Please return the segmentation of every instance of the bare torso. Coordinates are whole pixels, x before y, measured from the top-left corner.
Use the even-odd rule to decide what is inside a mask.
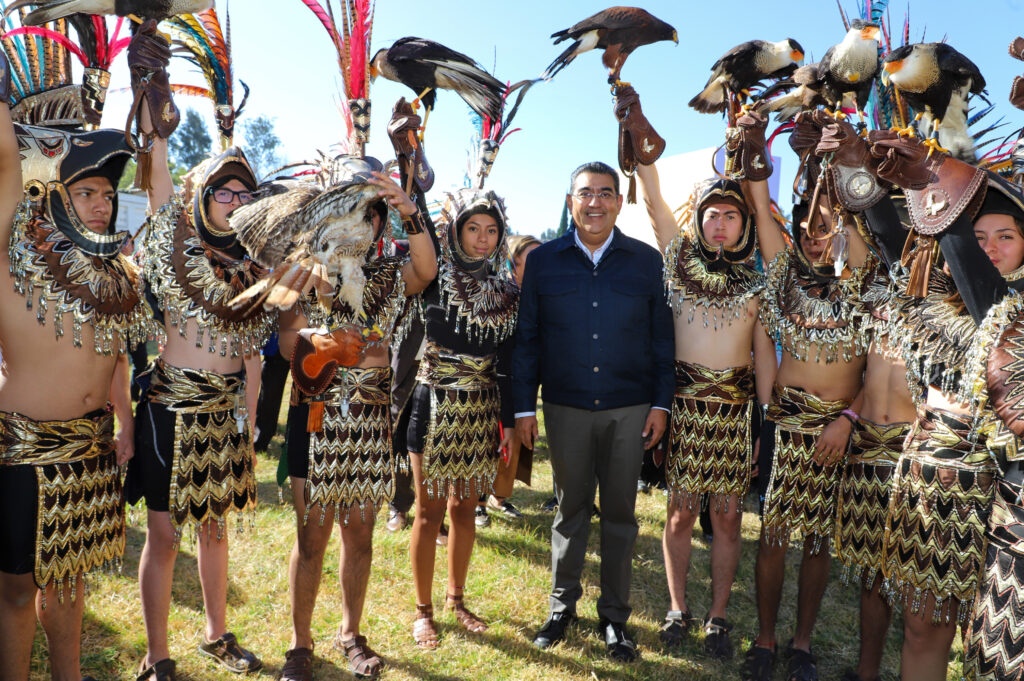
[[[853,356],[849,362],[843,361],[841,357],[836,362],[815,361],[816,351],[808,352],[810,358],[805,361],[798,360],[791,353],[783,352],[779,370],[776,377],[776,382],[781,385],[801,389],[824,400],[853,400],[861,387],[862,376],[866,361],[864,356],[859,357]]]
[[[687,299],[680,302],[681,314],[674,314],[675,334],[675,356],[677,360],[698,364],[717,370],[750,365],[752,361],[752,339],[758,316],[758,300],[755,296],[747,304],[739,318],[732,318],[730,313],[723,308],[707,308],[706,313],[708,324],[704,324],[705,307],[699,305],[695,306]],[[731,323],[722,323],[723,318],[731,319]],[[717,328],[713,320],[717,316]]]
[[[864,397],[860,413],[860,417],[878,424],[887,424],[903,422],[912,422],[916,416],[916,411],[910,391],[907,384],[906,367],[902,359],[888,352],[879,352],[883,349],[873,342],[868,354],[864,376]]]
[[[232,358],[229,351],[227,356],[221,356],[219,349],[215,352],[209,352],[209,334],[203,333],[203,343],[201,347],[196,347],[197,330],[197,321],[193,318],[186,321],[186,336],[181,336],[179,327],[166,327],[167,341],[161,352],[161,359],[174,367],[205,370],[225,374],[235,373],[242,370],[244,359],[240,356]]]
[[[35,308],[27,310],[25,298],[14,291],[14,284],[8,272],[6,252],[0,263],[0,341],[3,355],[3,371],[0,380],[0,410],[18,413],[37,420],[69,420],[105,406],[109,398],[112,375],[117,359],[117,355],[105,356],[95,352],[92,324],[82,326],[82,347],[75,347],[72,337],[72,318],[68,313],[63,318],[64,338],[56,339],[52,312],[48,312],[44,325],[37,321]]]

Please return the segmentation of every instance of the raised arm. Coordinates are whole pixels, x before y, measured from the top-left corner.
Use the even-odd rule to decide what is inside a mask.
[[[765,264],[772,262],[777,254],[787,248],[787,244],[782,234],[782,228],[772,213],[769,187],[766,179],[755,182],[744,182],[744,194],[752,208],[757,231],[759,246]]]
[[[655,165],[639,165],[636,169],[639,189],[655,234],[659,250],[663,253],[678,233],[678,227],[671,209],[661,194],[659,174]]]
[[[404,267],[402,273],[406,288],[406,294],[410,296],[422,292],[437,275],[437,253],[428,227],[429,219],[425,219],[425,207],[417,206],[401,187],[385,174],[375,172],[372,183],[380,187],[380,195],[401,215],[404,227],[409,238],[410,260]]]
[[[15,211],[23,196],[23,189],[20,156],[8,105],[11,83],[8,63],[5,55],[0,50],[0,242],[3,246],[0,250],[3,254],[3,263],[7,262],[7,249]],[[2,268],[6,273],[8,268],[5,264]]]
[[[938,242],[960,295],[976,324],[980,324],[992,306],[1002,300],[1009,288],[1006,281],[981,247],[974,233],[973,224],[966,214],[962,214],[939,238]]]
[[[863,216],[869,230],[878,244],[879,254],[886,266],[891,268],[893,264],[899,262],[908,233],[901,221],[895,205],[890,197],[886,196],[873,206],[864,211]]]

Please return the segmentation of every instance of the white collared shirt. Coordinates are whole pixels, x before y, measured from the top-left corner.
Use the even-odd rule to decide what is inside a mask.
[[[609,235],[603,244],[593,251],[580,240],[578,228],[573,231],[576,244],[585,255],[591,260],[592,264],[596,267],[611,243],[614,233],[614,229]]]

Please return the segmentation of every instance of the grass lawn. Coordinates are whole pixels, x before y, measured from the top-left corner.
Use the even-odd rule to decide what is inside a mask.
[[[535,459],[532,489],[518,486],[513,499],[526,516],[520,523],[509,523],[494,517],[491,527],[479,530],[466,591],[468,606],[491,624],[487,633],[473,636],[462,631],[449,613],[442,613],[446,570],[446,552],[439,548],[434,593],[442,642],[437,651],[419,651],[411,637],[414,601],[408,554],[409,531],[387,533],[382,512],[374,539],[374,558],[363,628],[372,646],[389,662],[385,679],[469,680],[608,679],[703,679],[717,681],[738,678],[742,652],[756,633],[754,573],[758,519],[753,513],[744,514],[743,553],[730,605],[736,659],[722,664],[708,659],[696,634],[679,651],[668,655],[659,644],[658,631],[669,603],[661,547],[666,498],[660,492],[639,496],[637,507],[640,527],[634,562],[631,622],[643,654],[641,662],[626,666],[611,662],[593,630],[597,622],[594,606],[599,590],[598,522],[594,520],[584,576],[584,596],[579,605],[582,625],[551,651],[537,651],[529,642],[546,615],[550,576],[550,516],[539,509],[551,491],[551,473],[546,453],[541,446]],[[259,501],[254,531],[231,535],[231,571],[228,598],[228,624],[244,644],[263,658],[266,667],[255,678],[277,678],[290,638],[287,559],[293,543],[295,518],[287,489],[282,505],[274,476],[281,443],[279,436],[258,463]],[[145,538],[144,512],[134,511],[129,520],[127,545],[122,572],[93,574],[86,605],[83,639],[83,672],[103,681],[133,679],[146,646],[137,581],[138,560]],[[170,617],[170,648],[178,663],[179,678],[225,680],[239,678],[212,665],[195,651],[202,632],[202,600],[194,552],[186,539],[176,567]],[[858,640],[857,588],[841,583],[841,566],[834,562],[814,640],[820,679],[831,681],[856,664]],[[341,618],[337,563],[338,532],[334,532],[314,620],[317,680],[352,679],[343,655],[330,645]],[[695,615],[702,616],[710,603],[709,544],[695,531],[688,604]],[[780,617],[779,640],[783,645],[793,628],[799,553],[791,548]],[[902,622],[897,617],[882,664],[887,679],[897,678]],[[31,679],[50,679],[41,628],[36,639]],[[960,679],[962,648],[958,639],[948,679]],[[784,665],[778,665],[776,679],[784,679]]]

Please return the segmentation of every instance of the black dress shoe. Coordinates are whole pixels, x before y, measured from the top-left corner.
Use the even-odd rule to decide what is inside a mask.
[[[613,622],[602,618],[597,629],[598,633],[605,641],[609,657],[620,662],[632,662],[640,658],[640,653],[635,643],[626,630],[625,624]]]
[[[553,612],[532,640],[534,646],[540,649],[547,649],[565,638],[567,629],[569,625],[577,621],[577,617],[575,613],[571,612]]]

